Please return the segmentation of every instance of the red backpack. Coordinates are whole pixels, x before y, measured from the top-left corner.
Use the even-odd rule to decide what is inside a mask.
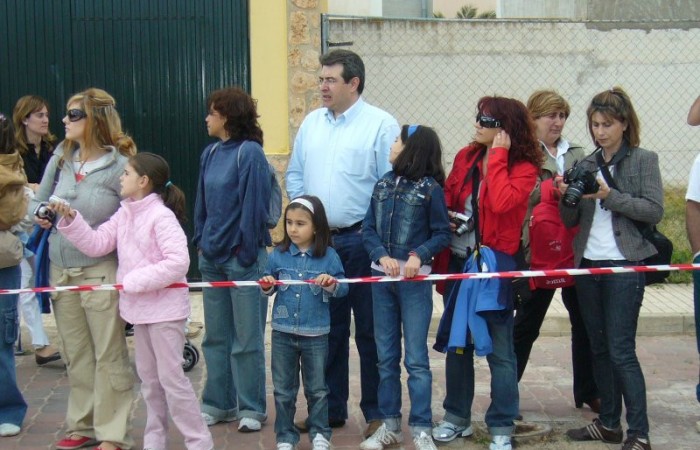
[[[558,191],[553,185],[553,178],[541,182],[541,201],[533,209],[529,227],[531,270],[545,270],[567,268],[572,268],[574,263],[573,240],[578,231],[578,227],[570,229],[565,227],[560,218],[558,202]],[[567,275],[552,277],[530,277],[530,289],[555,289],[574,285],[575,281],[573,276]]]

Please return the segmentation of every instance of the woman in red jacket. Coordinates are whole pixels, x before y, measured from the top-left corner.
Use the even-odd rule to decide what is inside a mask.
[[[515,255],[520,246],[521,228],[526,212],[528,197],[535,186],[542,159],[535,133],[534,125],[525,106],[518,100],[500,97],[485,97],[479,100],[473,142],[457,153],[452,170],[445,183],[446,202],[453,222],[453,234],[449,251],[437,262],[433,272],[459,273],[476,242],[502,254],[511,266],[515,266]],[[510,436],[513,429],[513,421],[518,412],[518,398],[516,360],[513,347],[513,304],[509,281],[503,281],[499,298],[505,299],[504,309],[484,314],[494,349],[487,357],[492,376],[491,387],[492,401],[485,418],[492,440],[489,450],[511,450]],[[463,354],[448,352],[446,366],[446,395],[443,405],[445,409],[444,420],[433,429],[433,436],[436,441],[447,442],[458,436],[468,436],[472,433],[471,420],[471,408],[474,392],[473,348],[467,348]],[[459,283],[446,283],[445,295],[458,291]],[[475,189],[478,195],[472,200]]]

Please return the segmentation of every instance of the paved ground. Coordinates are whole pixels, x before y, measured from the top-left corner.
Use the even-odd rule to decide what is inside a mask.
[[[692,329],[692,288],[683,284],[649,289],[645,297],[637,344],[639,357],[646,377],[652,445],[655,450],[695,450],[700,448],[700,436],[695,428],[696,421],[700,420],[700,406],[695,399],[695,384],[698,378],[698,357],[694,337],[688,334]],[[550,309],[541,337],[535,345],[529,365],[520,386],[521,410],[527,422],[551,426],[553,431],[546,439],[518,443],[518,447],[524,449],[616,449],[621,446],[595,443],[576,443],[568,441],[563,432],[568,428],[584,425],[595,417],[588,409],[574,409],[571,391],[571,377],[569,339],[566,335],[566,312],[560,301],[555,301]],[[63,422],[69,384],[62,364],[53,363],[39,369],[30,355],[17,357],[18,379],[30,408],[20,435],[12,438],[0,438],[0,446],[3,450],[26,449],[51,449],[53,443],[64,435]],[[221,424],[211,428],[217,449],[275,449],[275,438],[273,430],[274,408],[271,384],[268,373],[267,406],[270,419],[261,433],[244,434],[236,432],[236,424]],[[350,418],[345,427],[334,431],[332,442],[336,450],[358,448],[365,425],[358,407],[359,379],[359,364],[357,353],[353,351],[351,357],[351,383]],[[453,449],[488,449],[488,437],[483,434],[483,416],[489,401],[489,371],[484,359],[477,359],[477,395],[473,409],[478,432],[473,439],[460,439],[441,447]],[[433,371],[433,412],[436,420],[442,417],[441,403],[444,393],[444,355],[431,351],[431,364]],[[133,429],[137,449],[142,448],[142,435],[145,422],[145,408],[136,386],[134,390]],[[205,363],[201,361],[188,375],[196,389],[200,391],[206,374]],[[181,436],[173,426],[170,431],[170,450],[184,449]],[[201,320],[201,296],[192,294],[193,320]],[[44,316],[48,333],[55,339],[55,326],[51,316]],[[439,318],[442,302],[436,297],[434,318]],[[304,416],[305,402],[300,394],[299,416]],[[298,448],[302,450],[310,449],[309,441],[303,440]],[[403,448],[414,449],[410,441]],[[404,390],[404,405],[408,405],[408,400]],[[199,338],[194,343],[199,347]]]

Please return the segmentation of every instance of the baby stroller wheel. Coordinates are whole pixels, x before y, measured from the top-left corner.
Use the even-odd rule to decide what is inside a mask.
[[[183,363],[183,371],[188,372],[199,362],[199,352],[197,348],[189,342],[186,342],[183,351],[184,362]]]

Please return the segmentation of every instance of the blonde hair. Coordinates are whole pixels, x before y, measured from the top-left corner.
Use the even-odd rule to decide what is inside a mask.
[[[570,114],[570,105],[564,98],[555,91],[551,90],[539,90],[532,93],[527,102],[527,107],[533,119],[537,119],[560,111],[564,112],[566,118],[568,118]]]
[[[26,132],[26,126],[23,121],[33,113],[38,112],[45,107],[49,112],[50,109],[47,101],[41,97],[36,95],[26,95],[17,100],[13,110],[13,114],[12,118],[15,131],[15,139],[18,151],[24,156],[28,150],[28,144]],[[53,143],[57,138],[49,131],[47,135],[41,137],[42,141],[48,143],[49,149],[53,148]]]
[[[640,146],[640,122],[628,95],[620,86],[615,86],[607,90],[602,92],[594,96],[587,110],[587,115],[589,131],[594,143],[598,146],[592,129],[591,120],[593,113],[601,113],[604,117],[617,120],[627,125],[626,129],[623,132],[623,139],[630,147],[634,148]]]
[[[86,120],[84,139],[85,148],[82,150],[102,149],[112,145],[123,155],[129,157],[135,155],[137,151],[136,146],[132,138],[123,132],[120,117],[116,109],[116,103],[114,98],[104,90],[97,88],[90,88],[72,96],[67,103],[67,107],[76,104],[87,114]],[[77,142],[67,139],[63,145],[69,150],[74,150],[79,146]],[[64,151],[63,160],[69,160],[73,151]]]

